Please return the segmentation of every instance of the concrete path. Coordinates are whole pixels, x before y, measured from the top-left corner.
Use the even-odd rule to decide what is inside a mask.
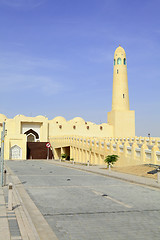
[[[140,184],[157,188],[160,188],[160,183],[157,182],[157,180],[145,177],[142,177],[134,175],[123,173],[112,171],[113,170],[109,171],[110,170],[106,169],[106,165],[102,166],[87,166],[80,164],[73,164],[70,162],[65,161],[60,162],[59,160],[50,160],[49,163],[53,163],[59,165],[76,169],[80,169],[81,170],[98,174],[111,177],[122,180],[134,183]]]
[[[160,206],[159,208],[160,197],[159,184],[153,179],[148,179],[115,172],[109,172],[102,167],[94,166],[90,167],[51,160],[47,161],[8,161],[7,164],[12,171],[10,171],[10,176],[15,186],[17,196],[20,202],[14,203],[21,206],[21,214],[26,214],[22,218],[27,220],[28,227],[24,228],[22,239],[40,239],[79,240],[115,240],[123,239],[136,240],[143,239],[147,240],[152,239],[158,240],[160,232]],[[25,229],[29,229],[26,232],[31,231],[30,238],[25,238]],[[20,232],[22,232],[23,227],[20,227]],[[17,220],[19,219],[18,214],[16,214]]]

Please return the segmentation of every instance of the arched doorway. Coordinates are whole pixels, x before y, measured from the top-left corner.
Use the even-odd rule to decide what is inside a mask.
[[[53,154],[51,149],[49,149],[49,153],[46,145],[47,142],[40,142],[39,139],[39,134],[35,131],[32,129],[30,129],[23,133],[27,135],[27,159],[47,159],[47,158],[51,159],[53,158]]]
[[[27,142],[35,142],[35,135],[31,134],[27,135]]]
[[[27,142],[35,142],[39,140],[39,136],[37,132],[36,132],[32,129],[30,129],[23,134],[26,134],[27,136]]]
[[[46,147],[47,142],[28,142],[27,145],[27,159],[51,159],[53,158],[53,154],[51,149]]]

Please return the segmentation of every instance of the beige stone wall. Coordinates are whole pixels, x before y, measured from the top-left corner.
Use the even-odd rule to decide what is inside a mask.
[[[5,140],[4,143],[5,141],[4,150],[4,159],[12,159],[11,155],[11,151],[14,146],[18,146],[21,150],[21,158],[13,158],[15,159],[19,159],[17,160],[24,159],[25,161],[26,157],[26,153],[27,155],[26,148],[26,135],[18,134],[14,135],[5,136]]]
[[[5,159],[11,159],[11,150],[18,154],[18,147],[20,148],[22,159],[26,159],[27,149],[27,138],[26,134],[24,134],[26,130],[32,129],[38,133],[40,142],[46,142],[53,137],[58,136],[71,135],[69,134],[76,135],[80,135],[90,137],[107,137],[105,136],[112,137],[113,135],[113,126],[108,124],[104,123],[100,125],[97,125],[91,122],[86,122],[81,118],[77,117],[67,122],[63,117],[57,117],[52,120],[48,120],[47,118],[43,116],[31,117],[27,117],[22,115],[18,115],[11,119],[7,119],[4,115],[0,114],[0,131],[2,131],[2,124],[5,120],[5,128],[7,132],[5,138],[5,156],[4,154]],[[13,150],[13,146],[15,146],[14,148]]]
[[[53,136],[58,136],[63,135],[61,136],[68,135],[78,135],[90,137],[112,137],[113,135],[113,126],[105,123],[98,125],[91,122],[86,122],[81,118],[75,118],[69,121],[67,121],[62,117],[58,117],[54,119],[49,121],[49,138]]]
[[[59,159],[60,153],[61,155],[60,149],[70,146],[70,158],[74,158],[75,162],[85,163],[90,162],[90,164],[99,165],[104,165],[104,158],[108,155],[115,154],[119,156],[119,159],[115,166],[130,166],[144,164],[155,164],[160,165],[160,138],[144,138],[140,137],[128,138],[92,138],[80,136],[58,136],[50,139],[50,141],[54,150],[54,154],[59,148],[59,155],[55,154],[55,158]]]
[[[117,111],[112,111],[108,113],[108,123],[115,127],[113,127],[113,137],[126,137],[126,138],[130,137],[134,137],[135,135],[135,112],[133,111],[121,111],[115,110]]]
[[[42,142],[47,142],[48,140],[49,133],[48,132],[48,128],[49,124],[47,118],[43,116],[31,117],[27,117],[22,115],[18,115],[13,118],[14,119],[9,119],[3,115],[1,113],[0,115],[0,133],[2,130],[2,124],[5,120],[5,126],[6,132],[4,150],[4,159],[12,159],[13,154],[15,157],[17,153],[17,157],[18,155],[18,150],[21,154],[20,153],[21,158],[19,157],[16,159],[26,159],[27,149],[27,138],[25,134],[22,134],[22,128],[23,124],[27,124],[28,126],[28,130],[33,128],[34,130],[34,125],[39,125],[39,131],[40,139],[38,139]]]

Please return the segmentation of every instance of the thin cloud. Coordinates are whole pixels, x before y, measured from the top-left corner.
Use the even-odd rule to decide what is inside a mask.
[[[0,92],[24,92],[27,90],[33,92],[35,91],[46,96],[47,95],[53,95],[62,93],[68,89],[65,83],[65,79],[62,77],[62,73],[66,71],[68,68],[63,61],[55,59],[41,58],[37,58],[32,56],[28,56],[14,52],[9,52],[1,54],[0,63],[0,83],[1,85]]]
[[[106,49],[93,48],[95,49],[91,49],[90,53],[88,55],[88,59],[92,62],[100,63],[105,62],[111,62],[113,58],[113,53],[109,52],[110,53],[106,52]]]
[[[30,60],[29,59],[25,61],[28,66],[33,67],[42,67],[54,69],[60,69],[61,71],[67,68],[67,66],[60,61],[59,60],[51,59],[51,60],[43,58],[38,58],[36,59],[37,58]]]
[[[30,56],[28,56],[14,52],[12,53],[7,53],[1,54],[0,63],[0,68],[1,72],[4,71],[6,72],[6,70],[11,71],[18,71],[22,72],[26,71],[30,71],[34,69],[46,69],[61,71],[65,70],[69,67],[61,60],[55,59],[42,58],[38,58]]]
[[[0,4],[6,5],[13,8],[19,9],[23,9],[27,10],[30,9],[35,8],[45,3],[47,1],[45,0],[1,0]]]
[[[24,92],[29,90],[30,92],[34,92],[36,91],[40,93],[38,94],[49,95],[54,95],[59,94],[67,90],[67,88],[62,85],[63,84],[57,81],[52,78],[44,76],[32,75],[11,75],[7,74],[9,75],[1,75],[0,78],[1,85],[0,92],[4,93],[5,92],[9,93],[10,92],[16,92],[14,93],[20,92]]]

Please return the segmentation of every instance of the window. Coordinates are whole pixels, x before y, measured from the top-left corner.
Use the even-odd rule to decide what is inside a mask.
[[[17,145],[15,145],[11,147],[10,150],[10,159],[22,159],[22,149]]]
[[[116,64],[116,60],[114,58],[114,66]]]
[[[118,58],[117,60],[117,64],[120,65],[121,63],[121,58]]]
[[[117,73],[118,75],[119,71],[117,68]]]
[[[123,93],[123,98],[125,98],[125,95]]]
[[[124,58],[124,65],[126,65],[126,58]]]

